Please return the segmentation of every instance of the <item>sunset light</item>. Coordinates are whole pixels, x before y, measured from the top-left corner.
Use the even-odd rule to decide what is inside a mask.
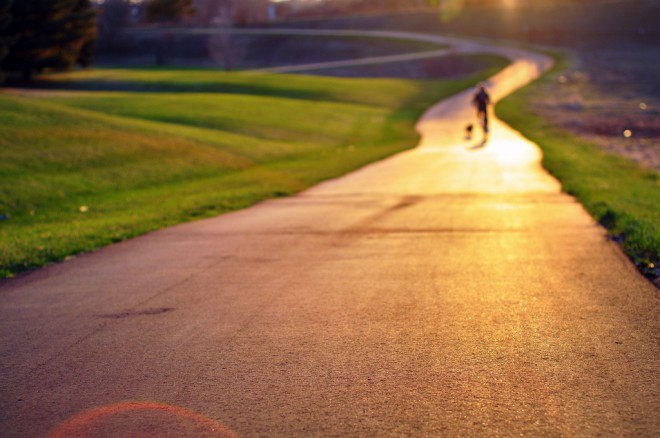
[[[600,436],[660,436],[660,317],[660,125],[659,0],[0,0],[0,438],[153,437],[208,438]]]

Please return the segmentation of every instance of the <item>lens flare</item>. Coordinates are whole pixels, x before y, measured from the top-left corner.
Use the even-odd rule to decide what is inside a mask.
[[[103,436],[146,437],[169,436],[189,436],[215,438],[237,438],[236,434],[224,426],[200,414],[178,407],[164,404],[149,402],[124,402],[85,411],[73,416],[50,431],[45,437],[50,438],[92,437]]]

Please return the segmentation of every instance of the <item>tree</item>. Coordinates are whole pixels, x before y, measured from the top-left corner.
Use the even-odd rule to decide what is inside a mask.
[[[0,0],[0,64],[2,62],[8,53],[10,48],[14,41],[13,36],[8,33],[9,26],[11,25],[12,19],[11,10],[12,0]],[[1,70],[0,72],[0,82],[3,79]]]
[[[12,20],[2,37],[14,38],[14,41],[2,63],[3,70],[23,73],[24,80],[30,80],[34,72],[40,72],[47,68],[58,69],[67,69],[78,63],[89,66],[93,52],[93,47],[96,36],[96,16],[90,0],[19,0],[12,3],[10,9]]]
[[[90,66],[93,61],[98,30],[96,12],[90,0],[77,0],[67,21],[67,41],[65,44],[69,49],[69,67],[77,64],[85,68]]]
[[[186,17],[192,16],[194,13],[194,9],[192,4],[192,0],[150,0],[146,9],[147,20],[154,22],[177,22]]]

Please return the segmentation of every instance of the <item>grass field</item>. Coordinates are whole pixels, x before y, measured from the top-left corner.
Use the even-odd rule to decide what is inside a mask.
[[[550,81],[556,81],[558,76],[570,67],[568,58],[557,54],[558,63],[553,72],[536,83],[521,90],[499,103],[497,107],[498,116],[542,147],[544,155],[543,165],[562,182],[563,190],[576,197],[597,220],[608,229],[614,239],[622,244],[624,250],[644,274],[657,282],[660,262],[660,183],[660,175],[655,171],[641,167],[631,160],[621,156],[608,153],[594,144],[557,126],[538,114],[538,109],[530,102],[537,89]]]
[[[26,94],[0,93],[0,224],[0,275],[4,277],[170,225],[244,208],[264,199],[292,194],[323,180],[337,176],[394,153],[415,146],[417,139],[413,126],[422,111],[436,101],[475,84],[504,66],[504,59],[473,77],[450,81],[418,81],[383,79],[346,79],[277,75],[251,75],[202,70],[96,70],[52,76],[42,85],[59,90],[32,89]]]

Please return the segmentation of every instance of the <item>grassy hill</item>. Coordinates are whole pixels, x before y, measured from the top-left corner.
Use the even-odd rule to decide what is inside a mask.
[[[471,85],[500,69],[506,62],[500,59],[491,69],[461,80],[423,81],[384,79],[347,79],[277,75],[252,75],[202,70],[97,70],[50,76],[40,89],[0,94],[0,236],[0,274],[4,277],[166,226],[247,207],[263,199],[288,195],[415,145],[418,140],[413,127],[421,112],[433,103]]]

